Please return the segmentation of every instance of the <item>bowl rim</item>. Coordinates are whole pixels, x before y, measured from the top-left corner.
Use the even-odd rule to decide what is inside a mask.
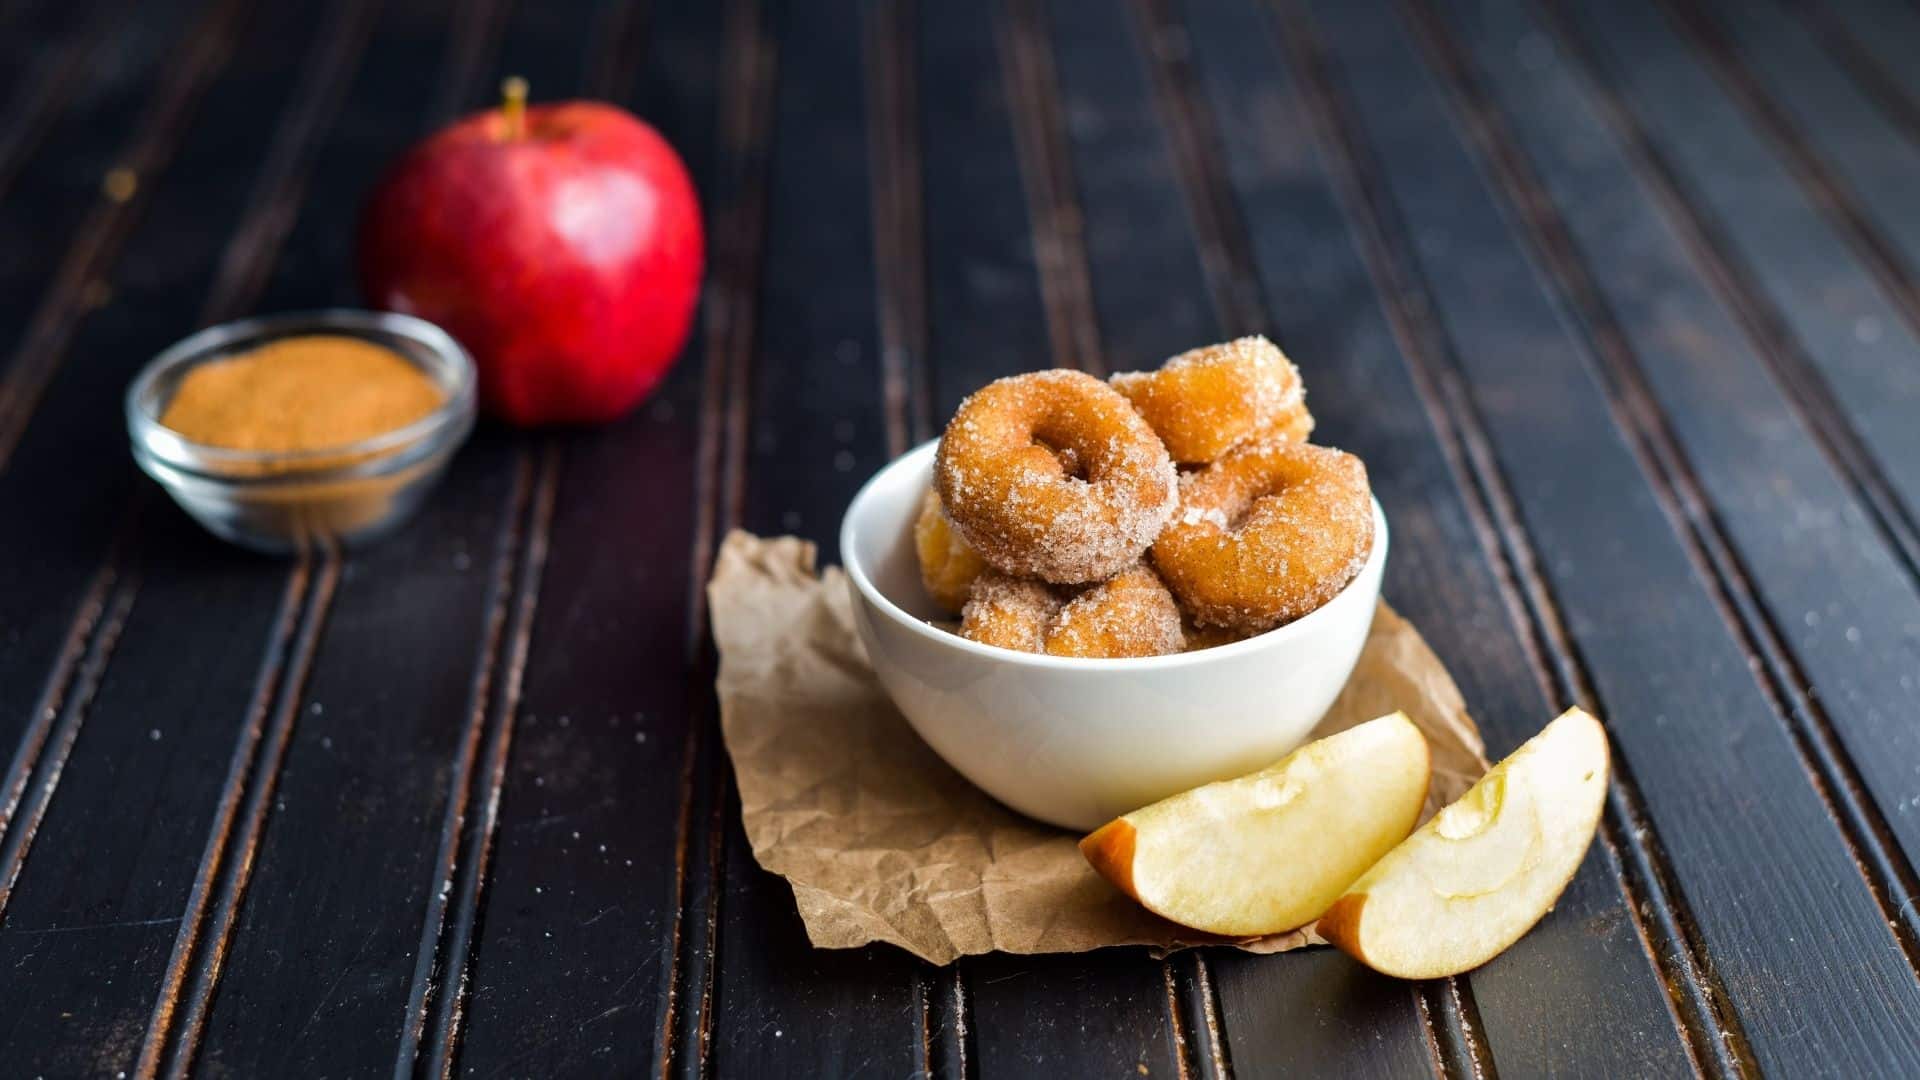
[[[405,467],[456,444],[471,430],[477,409],[477,368],[469,352],[441,327],[409,314],[348,308],[328,308],[246,317],[206,327],[174,343],[145,364],[126,389],[122,405],[135,454],[143,466],[156,465],[187,478],[229,486],[288,485],[359,478]],[[433,356],[435,369],[428,373],[448,391],[444,402],[413,423],[352,442],[298,451],[241,450],[198,442],[164,425],[146,402],[157,383],[177,368],[196,363],[250,338],[278,338],[330,332],[382,333],[411,340]],[[413,448],[417,453],[392,453]]]
[[[892,621],[919,636],[986,659],[1033,669],[1064,671],[1143,671],[1162,670],[1235,659],[1313,635],[1328,620],[1323,617],[1329,607],[1347,598],[1386,559],[1389,542],[1388,523],[1378,499],[1369,494],[1375,525],[1374,543],[1363,566],[1342,590],[1313,611],[1294,621],[1240,641],[1201,650],[1148,657],[1102,658],[1061,657],[1038,653],[1029,653],[971,641],[919,618],[904,610],[874,584],[857,554],[855,524],[860,508],[874,496],[882,480],[894,471],[916,467],[921,459],[932,455],[940,440],[934,439],[913,448],[875,472],[856,492],[843,516],[839,536],[842,566],[863,598]]]

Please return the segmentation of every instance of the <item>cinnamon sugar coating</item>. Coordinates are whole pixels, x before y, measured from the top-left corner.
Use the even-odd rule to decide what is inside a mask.
[[[1181,651],[1184,643],[1180,612],[1170,592],[1149,566],[1140,562],[1107,581],[1077,589],[1053,587],[1034,580],[1017,578],[989,569],[976,580],[964,610],[960,634],[975,641],[1021,651],[1082,658],[1112,658],[1162,655]]]
[[[1238,445],[1260,438],[1283,437],[1305,442],[1314,422],[1305,405],[1303,386],[1297,369],[1274,344],[1259,335],[1191,350],[1171,359],[1156,371],[1115,374],[1110,381],[1161,438],[1175,461],[1182,464],[1211,463]]]
[[[1181,508],[1153,546],[1153,564],[1196,624],[1256,633],[1291,621],[1320,607],[1343,589],[1363,567],[1373,544],[1373,518],[1365,467],[1357,458],[1334,449],[1267,438],[1236,450],[1209,467],[1183,477]]]
[[[1180,612],[1170,591],[1150,567],[1143,562],[1102,583],[1090,587],[1066,603],[1054,617],[1045,636],[1045,650],[1052,655],[1075,657],[1139,657],[1181,652],[1184,644]]]
[[[981,643],[1024,652],[1043,652],[1048,624],[1063,605],[1058,593],[1044,583],[1029,579],[1016,578],[989,567],[974,581],[970,597],[962,611],[961,636]]]
[[[1170,518],[1179,499],[1174,466],[1161,440],[1120,394],[1099,380],[1078,371],[1050,370],[1003,378],[987,385],[962,403],[942,437],[935,464],[935,482],[941,502],[959,534],[987,563],[1009,574],[1062,585],[1104,581],[1139,559]]]
[[[949,611],[959,612],[966,603],[972,583],[987,565],[952,527],[935,491],[928,489],[914,528],[915,547],[924,587],[931,598]]]

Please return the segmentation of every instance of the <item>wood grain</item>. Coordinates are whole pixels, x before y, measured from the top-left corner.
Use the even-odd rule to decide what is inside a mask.
[[[44,253],[59,253],[99,196],[98,182],[131,122],[140,115],[141,95],[160,74],[159,62],[182,15],[180,9],[156,3],[127,23],[98,70],[73,90],[60,113],[62,123],[37,145],[41,155],[69,163],[66,170],[26,169],[0,205],[0,327],[5,327],[7,356],[24,349],[27,326],[49,287],[55,265]],[[0,595],[7,596],[0,618],[0,744],[11,757],[81,609],[84,594],[125,511],[121,500],[97,497],[82,487],[21,479],[23,469],[0,469],[0,504],[16,507],[6,520],[16,527],[0,531],[6,557],[0,559]],[[104,442],[90,442],[80,433],[61,447],[41,451],[109,464]],[[120,439],[112,416],[80,431]],[[28,508],[38,509],[53,528],[26,529]],[[81,556],[71,561],[48,557],[71,548]]]
[[[428,881],[441,816],[488,614],[483,582],[492,552],[506,538],[518,453],[494,439],[461,455],[447,483],[464,497],[434,501],[422,516],[435,524],[379,551],[393,561],[353,559],[347,563],[273,790],[271,812],[262,823],[251,874],[209,1002],[193,1064],[203,1068],[266,1068],[268,1062],[336,1063],[347,1053],[389,1069],[405,1022],[410,973],[424,915],[441,880]],[[462,37],[445,33],[448,15],[443,8],[414,5],[389,9],[341,110],[342,136],[316,159],[310,191],[289,245],[300,251],[328,250],[329,260],[282,262],[265,293],[276,306],[316,306],[352,280],[346,238],[363,192],[381,165],[419,133],[426,109],[372,111],[378,101],[431,102],[437,75],[462,70]],[[331,958],[337,979],[295,985],[274,977],[283,946]],[[345,905],[296,883],[341,864],[349,878],[384,883]],[[378,645],[366,628],[389,623],[411,602],[445,613],[443,621]],[[434,672],[393,703],[408,721],[389,720],[386,683],[415,664]],[[331,1000],[356,964],[385,973],[375,989]],[[423,40],[446,46],[444,66],[407,64]],[[382,1035],[344,1039],[328,1034],[332,1023]],[[381,812],[390,796],[406,806],[388,821]],[[397,826],[408,840],[391,852],[385,840]],[[346,765],[362,754],[380,767],[361,771]],[[514,28],[538,43],[538,26]],[[280,1022],[280,1037],[262,1039]],[[284,1018],[261,1025],[254,1016]]]
[[[122,284],[114,305],[77,323],[72,349],[86,360],[82,372],[55,380],[1,488],[16,505],[59,514],[64,501],[95,500],[95,515],[121,518],[98,526],[97,542],[120,536],[101,573],[144,576],[147,600],[131,613],[122,644],[63,777],[87,791],[115,791],[124,799],[56,798],[23,884],[25,927],[127,923],[99,933],[60,935],[58,951],[26,950],[51,965],[46,980],[9,984],[35,992],[10,1011],[26,1024],[63,1013],[88,1016],[88,1026],[48,1025],[47,1061],[84,1059],[131,1069],[176,928],[154,909],[183,909],[235,726],[247,727],[255,660],[275,617],[285,570],[257,559],[238,564],[169,507],[139,516],[126,513],[130,478],[117,404],[121,387],[145,358],[194,326],[195,313],[212,301],[218,262],[255,246],[258,236],[246,227],[262,199],[232,200],[232,178],[259,170],[253,192],[262,198],[282,184],[261,161],[313,139],[310,99],[288,75],[337,65],[338,32],[303,38],[291,32],[298,20],[266,17],[253,22],[238,54],[210,90],[199,123],[186,130],[176,156],[181,167],[154,182],[149,217],[126,241]],[[25,513],[8,515],[4,540],[20,570],[86,566],[98,550],[71,531],[88,527],[87,513],[47,530]],[[235,127],[273,128],[283,118],[281,137],[263,144],[237,142],[227,133]],[[140,890],[104,904],[91,881],[140,881]],[[227,612],[183,632],[179,611]],[[117,963],[126,965],[111,984],[84,975]],[[136,532],[146,534],[140,558],[125,559]]]
[[[1013,77],[996,47],[995,24],[989,8],[947,4],[923,4],[916,47],[921,66],[920,118],[929,322],[926,364],[935,432],[943,426],[963,397],[988,380],[1044,365],[1053,336],[1037,345],[1029,327],[1049,327],[1035,248],[1038,226],[1030,216],[1012,113]]]
[[[927,346],[927,277],[919,89],[919,54],[916,47],[917,3],[872,0],[864,5],[864,61],[872,184],[872,229],[888,452],[894,457],[932,436],[934,421],[925,355]]]
[[[1912,212],[1920,119],[1908,0],[1665,0],[1595,6],[1509,0],[1006,0],[983,6],[883,0],[846,4],[332,0],[311,4],[0,0],[0,744],[0,1057],[22,1075],[295,1074],[1450,1075],[1909,1074],[1920,1005],[1919,827],[1911,824],[1920,626],[1920,221]],[[1098,371],[1146,366],[1199,341],[1266,330],[1302,364],[1322,440],[1363,454],[1395,531],[1387,594],[1430,633],[1498,754],[1571,699],[1603,711],[1621,768],[1602,839],[1548,921],[1470,977],[1411,986],[1373,976],[1335,952],[978,958],[939,970],[884,948],[822,954],[805,945],[787,886],[752,864],[715,726],[702,583],[726,527],[832,539],[851,490],[990,378],[1060,362]],[[377,548],[277,563],[211,541],[129,466],[118,395],[141,362],[200,323],[258,310],[355,304],[352,221],[367,186],[418,133],[484,103],[508,71],[530,77],[536,99],[597,95],[634,107],[684,153],[710,216],[708,300],[691,353],[647,406],[603,430],[526,434],[483,428],[418,521]]]
[[[1821,209],[1902,314],[1910,329],[1920,333],[1920,286],[1915,280],[1914,257],[1920,250],[1920,226],[1902,206],[1920,159],[1920,147],[1908,141],[1818,46],[1801,25],[1773,0],[1743,6],[1700,0],[1663,2],[1660,6],[1791,169],[1814,207]],[[1792,71],[1791,80],[1771,76],[1777,71]]]
[[[674,880],[682,757],[698,715],[689,706],[690,679],[678,663],[687,651],[694,499],[706,337],[698,337],[659,392],[637,414],[590,437],[566,437],[547,570],[532,631],[519,716],[499,796],[501,815],[474,955],[458,1062],[463,1072],[514,1072],[542,1063],[557,1070],[640,1072],[654,1066],[664,1049],[656,1013],[673,962]],[[602,76],[623,101],[675,143],[705,191],[714,173],[720,12],[677,6],[634,16],[635,30],[603,58]]]
[[[1421,346],[1407,337],[1390,283],[1365,248],[1367,210],[1337,186],[1343,151],[1316,143],[1316,124],[1325,119],[1292,66],[1271,61],[1279,25],[1256,12],[1209,0],[1185,5],[1195,64],[1225,157],[1234,204],[1253,223],[1252,247],[1274,335],[1301,365],[1319,427],[1315,439],[1363,453],[1396,535],[1387,593],[1421,625],[1457,628],[1431,637],[1461,683],[1494,753],[1532,734],[1555,704],[1543,657],[1529,665],[1529,627],[1501,583],[1512,576],[1465,453],[1447,446],[1454,420],[1444,412],[1424,418],[1422,371],[1401,358]],[[1666,1074],[1687,1069],[1686,1052],[1668,1022],[1664,991],[1647,961],[1623,962],[1641,949],[1634,916],[1602,848],[1596,848],[1551,922],[1471,981],[1480,1023],[1472,1026],[1455,1017],[1473,1015],[1444,990],[1434,1014],[1463,1035],[1447,1053],[1449,1066],[1471,1070],[1472,1029],[1516,1060],[1582,1061],[1595,1070]],[[1231,1016],[1254,1009],[1265,984],[1247,961],[1221,975]],[[1584,1016],[1578,1032],[1549,1032],[1537,1023],[1541,1012]],[[1577,1049],[1550,1048],[1549,1041],[1577,1040]],[[1587,974],[1566,978],[1570,964]]]
[[[1780,339],[1781,376],[1839,452],[1861,462],[1850,470],[1870,489],[1872,472],[1884,473],[1893,501],[1881,515],[1910,523],[1920,499],[1920,434],[1909,421],[1920,387],[1913,376],[1920,339],[1908,331],[1898,310],[1794,181],[1787,168],[1658,13],[1630,5],[1602,10],[1548,5],[1544,23],[1595,89],[1611,127],[1641,141],[1645,154],[1704,249],[1729,269],[1758,336]],[[1742,220],[1765,220],[1766,230],[1731,227]],[[1621,64],[1622,48],[1631,48],[1636,63]]]
[[[1647,479],[1610,419],[1577,343],[1478,179],[1403,37],[1349,12],[1317,11],[1329,48],[1349,86],[1397,213],[1414,242],[1406,245],[1452,346],[1451,362],[1472,379],[1472,407],[1483,416],[1490,445],[1522,508],[1532,545],[1551,554],[1539,567],[1556,604],[1566,610],[1570,644],[1610,723],[1624,787],[1644,802],[1662,864],[1678,883],[1682,918],[1713,958],[1724,1022],[1736,1024],[1761,1068],[1814,1067],[1804,1036],[1808,995],[1847,1011],[1830,1038],[1864,1061],[1904,1052],[1897,1032],[1920,999],[1900,952],[1757,679],[1709,601],[1670,520],[1646,487]],[[1807,945],[1756,932],[1760,925],[1798,925],[1820,923],[1819,955],[1849,955],[1847,977],[1820,966],[1788,967]],[[1747,858],[1726,862],[1723,807],[1752,797],[1756,781],[1766,787],[1770,813],[1739,825]],[[1772,990],[1789,969],[1801,997],[1789,1007]],[[1741,749],[1736,761],[1720,752],[1730,742]],[[1610,527],[1592,530],[1596,514]]]
[[[675,837],[674,898],[668,974],[661,984],[658,1013],[658,1074],[704,1075],[711,1066],[715,978],[727,783],[716,724],[717,704],[709,693],[717,662],[708,631],[705,586],[723,531],[739,525],[745,488],[744,461],[766,224],[770,126],[778,54],[769,41],[766,16],[759,2],[729,5],[722,30],[718,155],[714,179],[713,263],[704,308],[705,363],[694,487],[694,516],[686,646],[689,700],[695,703],[683,754]]]
[[[921,14],[918,3],[880,1],[865,5],[867,89],[876,295],[888,452],[894,457],[935,433],[929,361],[927,227],[920,88],[924,58],[919,41]],[[964,978],[957,965],[941,970],[923,962],[915,970],[913,1015],[921,1052],[920,1071],[927,1075],[967,1075],[971,1051],[965,1035],[970,1028]]]
[[[75,323],[99,297],[131,226],[146,205],[145,188],[170,164],[183,130],[203,94],[229,55],[248,8],[238,0],[217,0],[190,28],[179,56],[170,58],[143,109],[134,135],[102,173],[100,195],[67,243],[62,261],[17,350],[0,373],[0,469],[5,467],[66,351]]]
[[[1909,140],[1920,141],[1920,103],[1911,93],[1919,85],[1904,62],[1889,64],[1884,58],[1904,35],[1920,34],[1920,11],[1889,3],[1850,3],[1839,7],[1802,0],[1785,0],[1785,4],[1841,68],[1852,78],[1891,124],[1898,126]],[[1909,20],[1897,29],[1902,14]]]
[[[1067,121],[1060,112],[1058,83],[1041,0],[1006,0],[999,7],[995,28],[1005,91],[1032,224],[1030,235],[1041,282],[1054,365],[1099,372],[1102,353],[1087,270],[1083,219],[1079,213],[1077,189],[1065,145]]]
[[[74,92],[110,41],[116,28],[135,13],[133,4],[97,5],[47,3],[20,13],[17,25],[9,25],[4,35],[5,60],[0,62],[0,97],[10,121],[0,136],[0,198],[4,198],[23,166],[51,130]]]
[[[1866,793],[1860,766],[1843,745],[1897,748],[1908,734],[1873,719],[1882,710],[1904,710],[1902,627],[1920,622],[1912,580],[1866,522],[1870,517],[1798,423],[1786,395],[1766,378],[1768,366],[1740,346],[1734,322],[1695,275],[1649,199],[1634,199],[1635,179],[1623,160],[1574,150],[1604,139],[1604,130],[1571,82],[1543,67],[1531,73],[1483,63],[1508,90],[1500,104],[1483,101],[1481,128],[1516,208],[1592,342],[1622,424],[1635,432],[1675,513],[1687,521],[1696,563],[1716,582],[1720,605],[1748,651],[1764,660],[1775,709],[1791,722],[1833,812],[1841,817],[1888,921],[1900,926],[1911,958],[1914,869],[1894,837],[1897,828]],[[1513,9],[1482,9],[1471,22],[1477,53],[1492,60],[1536,30]],[[1806,636],[1785,629],[1837,595],[1855,632]],[[1781,521],[1818,519],[1829,525],[1796,536],[1781,532]],[[1846,691],[1815,695],[1815,684]]]

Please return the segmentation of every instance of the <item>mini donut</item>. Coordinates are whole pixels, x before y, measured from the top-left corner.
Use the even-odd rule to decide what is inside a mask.
[[[973,641],[1019,651],[1036,653],[1044,651],[1047,627],[1062,606],[1062,601],[1052,588],[1041,582],[1015,577],[988,567],[974,580],[969,597],[962,610],[961,636]]]
[[[915,547],[924,587],[931,598],[947,610],[957,612],[965,605],[972,583],[985,566],[984,561],[954,530],[940,503],[937,493],[929,488],[914,527]]]
[[[1366,470],[1358,458],[1334,449],[1268,438],[1235,450],[1209,467],[1183,477],[1181,510],[1153,545],[1152,558],[1163,579],[1196,624],[1254,633],[1287,623],[1320,607],[1347,585],[1364,565],[1373,544],[1373,519]]]
[[[941,502],[959,534],[991,565],[1010,574],[1062,585],[1106,580],[1140,558],[1174,512],[1179,497],[1175,468],[1160,439],[1121,394],[1096,378],[1077,371],[1049,370],[999,379],[964,400],[946,429],[936,457],[935,480]],[[1072,473],[1062,461],[1059,450],[1071,451]]]
[[[1171,593],[1147,564],[1138,563],[1110,580],[1072,592],[988,569],[976,579],[963,613],[960,635],[974,641],[1020,651],[1083,658],[1140,657],[1180,652],[1183,645],[1180,613]]]
[[[1210,463],[1244,442],[1275,436],[1304,441],[1313,428],[1313,418],[1305,407],[1303,383],[1295,366],[1265,337],[1253,336],[1195,349],[1170,359],[1157,371],[1114,374],[1109,382],[1130,402],[1163,441],[1174,460],[1182,464]]]
[[[1153,656],[1181,652],[1184,644],[1180,612],[1170,591],[1149,566],[1141,562],[1102,584],[1091,586],[1063,605],[1051,621],[1044,639],[1045,651],[1055,656],[1112,658]]]
[[[1264,429],[1248,442],[1272,439],[1289,442],[1307,442],[1316,425],[1313,417],[1306,409],[1303,401],[1296,409],[1288,410],[1277,423]]]

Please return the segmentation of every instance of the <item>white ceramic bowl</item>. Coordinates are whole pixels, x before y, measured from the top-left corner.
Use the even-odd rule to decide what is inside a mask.
[[[1300,620],[1245,641],[1192,653],[1134,659],[1074,659],[1016,652],[975,643],[927,622],[946,617],[923,592],[913,542],[913,524],[931,478],[936,443],[929,442],[882,469],[854,497],[841,526],[841,552],[851,583],[855,621],[880,681],[919,735],[957,771],[1011,808],[1046,822],[1083,831],[1176,792],[1266,766],[1302,742],[1335,699],[1357,660],[1372,622],[1388,546],[1386,523],[1376,501],[1373,551],[1356,579],[1329,603]]]

